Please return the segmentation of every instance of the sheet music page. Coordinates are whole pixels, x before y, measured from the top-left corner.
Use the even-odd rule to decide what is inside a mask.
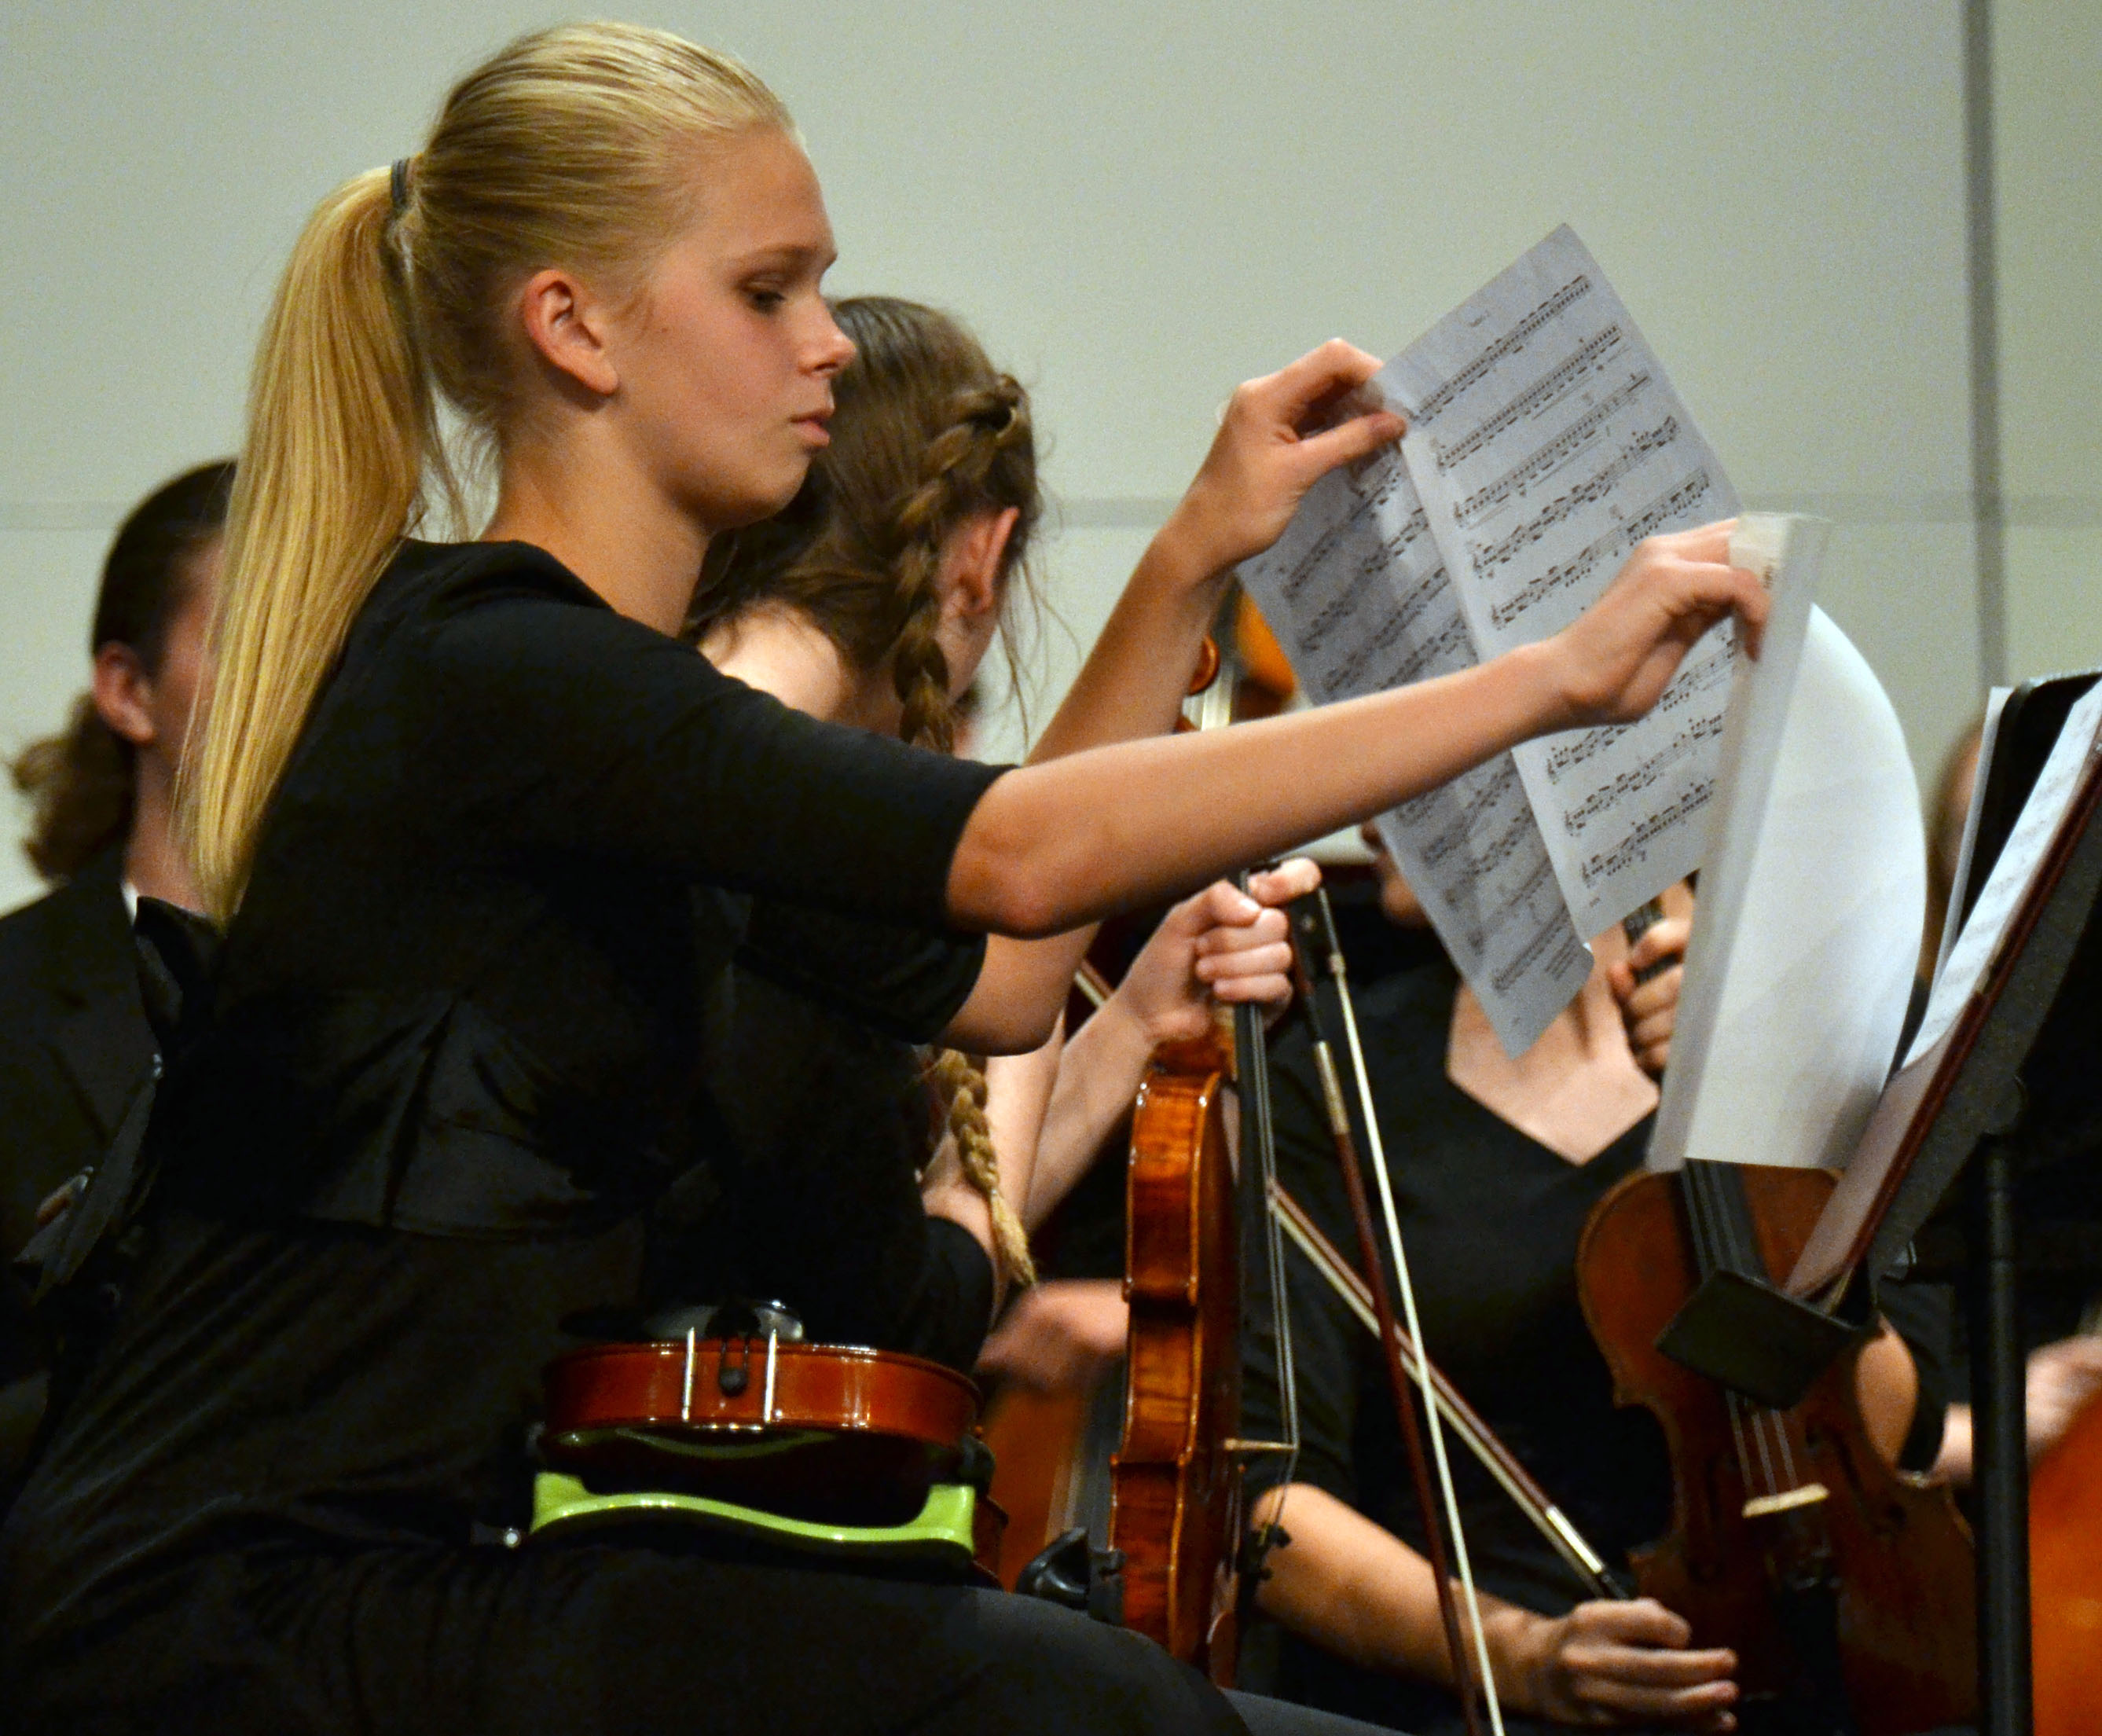
[[[2012,915],[2075,795],[2102,719],[2102,683],[2096,684],[2073,707],[1972,910],[1938,970],[1921,1026],[1905,1059],[1908,1065],[1930,1050],[1952,1027],[1995,955]]]
[[[1687,952],[1669,1068],[1647,1152],[1648,1168],[1676,1170],[1692,1154],[1694,1123],[1741,1121],[1746,1093],[1758,1093],[1771,1070],[1759,1066],[1744,1071],[1723,1037],[1725,1004],[1751,964],[1742,955],[1772,949],[1775,935],[1745,934],[1756,869],[1815,874],[1817,859],[1761,862],[1761,848],[1812,615],[1812,602],[1827,527],[1822,522],[1760,514],[1746,517],[1732,540],[1732,559],[1763,573],[1772,601],[1766,646],[1759,659],[1736,655],[1717,772],[1718,794],[1713,806],[1714,849],[1703,875]],[[1906,768],[1906,800],[1913,801],[1909,767]],[[1747,1151],[1739,1161],[1768,1161]],[[1741,1050],[1745,1032],[1732,1032]]]
[[[1815,1294],[1838,1276],[1874,1207],[1885,1179],[1941,1064],[1959,1017],[1999,952],[2008,925],[2073,801],[2102,729],[2102,684],[2096,685],[2073,707],[1969,917],[1938,971],[1922,1022],[1903,1063],[1880,1097],[1864,1134],[1786,1283],[1789,1292],[1798,1297]]]
[[[1312,702],[1323,704],[1466,668],[1476,661],[1470,634],[1403,460],[1392,451],[1324,478],[1310,494],[1277,545],[1239,571]],[[1590,955],[1571,923],[1521,779],[1508,753],[1381,817],[1380,833],[1509,1053],[1523,1054],[1582,985],[1590,971]]]
[[[1483,658],[1559,631],[1603,592],[1643,538],[1732,515],[1738,503],[1727,477],[1595,261],[1568,227],[1560,228],[1389,364],[1377,383],[1410,417],[1402,451]],[[1598,933],[1698,866],[1705,847],[1730,674],[1732,634],[1725,625],[1698,645],[1650,716],[1638,723],[1547,737],[1514,750],[1571,917],[1581,933]]]
[[[1987,781],[1982,772],[1991,764],[1998,726],[2011,687],[1994,686],[1989,692],[1982,721],[1971,799],[1967,807],[1932,977],[1940,979],[1959,933],[1956,914],[1962,910],[1968,886]]]

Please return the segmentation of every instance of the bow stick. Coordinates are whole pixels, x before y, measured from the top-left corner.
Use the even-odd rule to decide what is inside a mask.
[[[1541,1535],[1598,1598],[1622,1600],[1632,1595],[1608,1565],[1445,1375],[1433,1365],[1429,1372],[1441,1416]],[[1324,1281],[1375,1339],[1379,1335],[1377,1318],[1370,1288],[1324,1235],[1305,1207],[1280,1183],[1271,1194],[1271,1207],[1283,1229]],[[1417,1347],[1397,1325],[1393,1330],[1396,1350],[1408,1378],[1421,1380]]]
[[[1427,1556],[1435,1581],[1456,1689],[1469,1736],[1481,1736],[1475,1688],[1480,1687],[1495,1736],[1504,1736],[1500,1700],[1488,1654],[1429,1361],[1420,1354],[1414,1361],[1425,1426],[1419,1427],[1417,1404],[1398,1349],[1404,1334],[1394,1316],[1332,1046],[1328,1043],[1305,959],[1317,957],[1336,990],[1402,1303],[1408,1341],[1420,1348],[1423,1340],[1394,1196],[1348,987],[1346,970],[1325,890],[1319,889],[1293,906],[1295,961],[1324,1102],[1359,1235],[1366,1279],[1424,1525]],[[1423,1436],[1428,1436],[1452,1551],[1474,1633],[1474,1661],[1469,1662],[1448,1565],[1444,1536],[1424,1458]]]

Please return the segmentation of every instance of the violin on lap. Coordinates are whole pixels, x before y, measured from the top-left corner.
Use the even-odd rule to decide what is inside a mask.
[[[984,1571],[996,1555],[1003,1516],[987,1497],[991,1462],[976,1432],[981,1397],[971,1379],[942,1365],[898,1352],[805,1343],[800,1321],[779,1303],[729,1303],[653,1323],[659,1339],[588,1345],[557,1358],[545,1370],[546,1410],[539,1450],[547,1467],[536,1480],[533,1537],[574,1535],[613,1524],[690,1525],[780,1547]]]

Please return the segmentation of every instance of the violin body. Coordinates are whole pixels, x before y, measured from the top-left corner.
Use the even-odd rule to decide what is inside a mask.
[[[2029,1499],[2034,1736],[2092,1736],[2102,1729],[2102,1398],[2087,1402],[2059,1442],[2038,1463],[2032,1477]]]
[[[1238,1219],[1226,1120],[1228,1067],[1218,1045],[1207,1042],[1157,1051],[1137,1098],[1128,1174],[1127,1293],[1130,1308],[1124,1429],[1111,1466],[1111,1546],[1124,1552],[1124,1622],[1220,1680],[1231,1679],[1236,1554],[1241,1529],[1239,1465],[1232,1449],[1239,1414]]]
[[[1746,1699],[1801,1694],[1807,1680],[1839,1678],[1861,1736],[1903,1736],[1970,1720],[1976,1704],[1973,1554],[1968,1534],[1946,1489],[1927,1486],[1888,1466],[1870,1442],[1856,1395],[1856,1348],[1829,1367],[1794,1410],[1777,1413],[1741,1401],[1656,1351],[1654,1342],[1700,1281],[1678,1176],[1643,1172],[1624,1179],[1595,1206],[1580,1244],[1576,1281],[1587,1320],[1612,1373],[1618,1403],[1648,1408],[1661,1424],[1674,1468],[1673,1522],[1666,1536],[1630,1554],[1638,1587],[1692,1623],[1693,1646],[1733,1648]],[[1771,1275],[1789,1271],[1835,1183],[1825,1171],[1745,1166],[1741,1178],[1760,1253]]]
[[[912,1356],[860,1348],[736,1339],[595,1344],[557,1358],[545,1370],[546,1410],[540,1451],[553,1467],[635,1487],[672,1489],[818,1522],[867,1527],[903,1523],[919,1512],[933,1484],[957,1476],[978,1410],[978,1392],[969,1379],[943,1365]]]

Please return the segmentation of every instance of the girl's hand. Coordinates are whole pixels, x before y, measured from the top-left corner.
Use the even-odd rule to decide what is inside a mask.
[[[1768,595],[1757,576],[1727,562],[1733,520],[1648,539],[1639,546],[1608,591],[1575,622],[1537,647],[1548,659],[1550,684],[1563,707],[1555,728],[1634,721],[1655,704],[1692,645],[1715,624],[1735,611],[1749,652],[1756,656],[1768,608]]]
[[[1402,437],[1404,419],[1387,410],[1352,405],[1339,420],[1337,414],[1381,366],[1377,358],[1339,340],[1333,340],[1276,373],[1240,385],[1226,406],[1217,435],[1198,473],[1160,535],[1180,545],[1197,572],[1208,578],[1270,547],[1282,533],[1308,489],[1331,469],[1366,456]]]
[[[1652,1077],[1661,1077],[1666,1067],[1683,980],[1683,961],[1690,936],[1691,921],[1685,917],[1669,917],[1649,927],[1627,957],[1608,969],[1607,979],[1619,1005],[1635,1059]],[[1658,964],[1668,966],[1647,981],[1637,982],[1639,973]]]
[[[1701,1731],[1723,1732],[1735,1729],[1736,1655],[1727,1649],[1687,1650],[1691,1631],[1686,1621],[1652,1599],[1585,1602],[1559,1620],[1510,1608],[1500,1613],[1506,1620],[1496,1625],[1483,1618],[1500,1685],[1509,1684],[1508,1700],[1528,1712],[1574,1725],[1670,1724]]]
[[[2083,1408],[2102,1392],[2102,1336],[2078,1336],[2042,1347],[2029,1357],[2026,1377],[2026,1417],[2029,1458],[2033,1465],[2057,1445]]]
[[[1129,1315],[1120,1280],[1055,1280],[1037,1285],[1022,1294],[986,1341],[974,1372],[1013,1380],[1032,1390],[1049,1393],[1088,1390],[1125,1351]]]
[[[1248,895],[1222,881],[1175,907],[1150,939],[1112,997],[1141,1028],[1149,1046],[1200,1037],[1210,1028],[1213,1001],[1252,1002],[1280,1010],[1290,1001],[1292,954],[1288,924],[1279,906],[1314,890],[1321,881],[1318,865],[1306,859],[1294,859],[1251,877]]]

